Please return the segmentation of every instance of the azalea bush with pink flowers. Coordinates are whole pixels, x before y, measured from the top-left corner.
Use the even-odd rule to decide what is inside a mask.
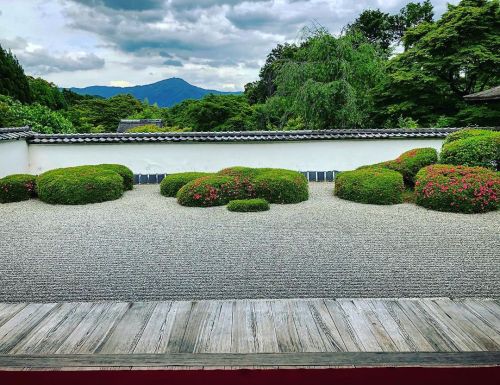
[[[479,213],[496,210],[498,209],[500,202],[500,173],[486,168],[448,165],[443,165],[439,164],[426,167],[419,171],[416,177],[415,189],[416,203],[432,210],[466,213]]]
[[[0,179],[0,203],[18,202],[19,201],[27,200],[36,196],[36,176],[28,174],[13,174]]]
[[[216,174],[210,175],[195,179],[183,186],[177,193],[177,200],[181,205],[203,207],[226,205],[230,200],[261,198],[265,199],[269,202],[284,204],[301,202],[308,199],[308,183],[306,178],[298,172],[283,169],[232,167],[220,171]]]

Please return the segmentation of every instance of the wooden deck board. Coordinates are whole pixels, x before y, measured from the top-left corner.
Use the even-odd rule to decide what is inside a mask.
[[[0,304],[0,369],[10,368],[119,367],[255,367],[385,365],[486,365],[500,365],[500,308],[495,300],[483,299],[452,300],[447,298],[433,299],[306,299],[178,301],[125,303],[119,302],[32,304]]]

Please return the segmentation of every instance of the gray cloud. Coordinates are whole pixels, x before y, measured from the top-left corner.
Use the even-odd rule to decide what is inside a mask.
[[[131,10],[138,11],[156,9],[161,9],[165,4],[165,0],[72,0],[74,1],[88,6],[95,7],[101,6],[113,9],[120,10]]]
[[[59,55],[51,53],[47,49],[39,47],[30,47],[28,42],[19,36],[11,40],[3,40],[2,45],[7,48],[13,50],[17,58],[27,72],[36,75],[43,75],[51,73],[58,72],[100,69],[104,67],[105,60],[92,53],[75,52],[71,53],[64,53]]]
[[[168,59],[163,62],[163,64],[169,66],[182,67],[183,65],[183,63],[181,61],[172,59]]]

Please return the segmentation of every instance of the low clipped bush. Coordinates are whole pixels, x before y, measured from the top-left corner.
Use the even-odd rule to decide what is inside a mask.
[[[448,135],[447,136],[443,144],[451,143],[452,142],[472,137],[482,136],[487,135],[491,135],[493,131],[489,130],[479,129],[462,129],[464,130],[457,131],[452,133]]]
[[[28,174],[13,174],[0,179],[0,203],[18,202],[19,201],[28,200],[36,196],[36,176]]]
[[[255,193],[253,185],[247,180],[235,177],[220,175],[209,175],[193,180],[185,185],[178,191],[177,196],[178,203],[185,206],[206,207],[223,205],[227,204],[230,200],[246,199],[255,197]]]
[[[182,173],[176,173],[168,175],[161,181],[160,186],[160,191],[162,195],[169,197],[175,197],[180,189],[181,188],[188,183],[194,180],[204,176],[210,175],[209,173],[199,172],[184,172]]]
[[[440,163],[457,165],[486,167],[492,169],[498,169],[500,160],[500,132],[490,132],[489,134],[474,136],[454,141],[443,145],[440,158]]]
[[[231,200],[240,199],[263,198],[272,203],[297,203],[308,199],[308,183],[306,178],[298,172],[282,169],[237,167],[232,167],[220,171],[216,174],[196,179],[183,186],[177,193],[178,202],[183,205],[190,206],[207,206],[224,205]]]
[[[298,203],[307,200],[309,196],[308,187],[308,182],[304,175],[294,171],[279,169],[266,169],[253,178],[255,188],[256,196],[265,199],[271,203],[289,204],[294,203]]]
[[[365,168],[357,170],[342,172],[336,177],[334,194],[340,198],[356,202],[372,204],[386,205],[402,203],[404,186],[402,173],[381,167],[375,167],[373,168]]]
[[[415,181],[414,180],[416,175],[420,169],[429,165],[434,164],[438,161],[438,152],[433,148],[416,148],[408,151],[402,154],[397,158],[389,162],[385,162],[384,166],[395,171],[400,172],[403,176],[404,181],[407,186],[413,186]]]
[[[441,211],[468,213],[478,213],[497,210],[499,206],[500,186],[500,173],[486,168],[449,165],[432,165],[420,170],[416,177],[415,191],[416,203],[421,206],[431,209]]]
[[[133,177],[134,177],[133,173],[128,167],[118,164],[100,164],[95,167],[113,171],[119,174],[123,179],[124,189],[127,190],[132,190],[133,188]]]
[[[134,127],[130,129],[126,130],[126,133],[158,133],[165,132],[169,131],[168,127],[158,127],[157,125],[153,124],[144,124],[146,125],[142,125]]]
[[[77,205],[81,204],[96,203],[120,198],[124,190],[124,181],[121,175],[109,169],[96,166],[80,166],[76,167],[62,168],[48,171],[40,175],[37,180],[37,188],[39,199],[47,203],[56,204]]]
[[[251,212],[266,211],[270,209],[269,202],[264,199],[260,198],[254,198],[256,199],[233,200],[228,203],[227,208],[229,211],[238,212]]]
[[[386,168],[402,173],[405,185],[409,187],[413,187],[416,174],[422,168],[429,165],[434,164],[438,161],[438,152],[433,148],[416,148],[408,151],[402,154],[396,159],[371,165],[363,166],[359,167],[358,170],[368,168]]]

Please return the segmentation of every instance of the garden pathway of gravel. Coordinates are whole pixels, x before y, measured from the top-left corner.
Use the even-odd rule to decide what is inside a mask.
[[[174,199],[161,197],[158,186],[137,186],[120,200],[85,206],[51,206],[37,200],[0,205],[0,302],[31,302],[103,300],[124,300],[128,301],[202,299],[328,297],[496,297],[500,291],[500,212],[477,215],[465,215],[429,211],[411,204],[388,206],[362,205],[332,197],[332,183],[312,183],[310,201],[294,205],[272,205],[270,211],[258,213],[232,213],[221,207],[204,209],[180,207]]]

